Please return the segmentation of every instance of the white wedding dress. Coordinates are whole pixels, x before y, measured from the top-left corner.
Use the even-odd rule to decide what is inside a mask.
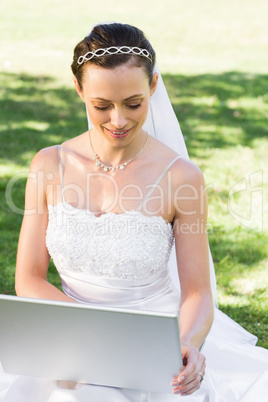
[[[96,217],[91,211],[75,208],[66,202],[63,194],[62,202],[54,206],[49,205],[49,221],[46,240],[48,249],[54,261],[62,281],[64,292],[71,297],[81,302],[146,310],[167,311],[179,311],[179,293],[173,285],[168,268],[168,262],[173,242],[173,230],[171,224],[167,224],[161,216],[148,217],[142,214],[142,206],[153,190],[153,186],[138,209],[121,214],[109,213]],[[174,402],[183,398],[190,402],[267,402],[268,388],[268,350],[254,346],[256,338],[215,308],[215,318],[210,332],[201,351],[207,358],[206,374],[200,390],[192,395],[185,397],[170,394],[150,393],[143,391],[121,389],[83,384],[77,384],[71,388],[61,382],[43,379],[9,375],[0,370],[0,402],[9,402],[139,402],[143,401],[158,402]],[[160,176],[165,175],[173,160]],[[62,168],[60,164],[61,179],[62,181]]]

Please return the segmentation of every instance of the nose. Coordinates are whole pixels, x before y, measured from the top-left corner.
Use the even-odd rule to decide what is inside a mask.
[[[111,115],[111,122],[113,126],[119,129],[123,128],[126,126],[127,122],[127,120],[121,108],[116,108],[116,107],[112,110]]]

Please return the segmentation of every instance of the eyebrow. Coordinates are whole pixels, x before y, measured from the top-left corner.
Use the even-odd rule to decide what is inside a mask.
[[[145,95],[141,94],[137,94],[133,95],[123,100],[127,101],[130,100],[134,98],[142,97]],[[98,100],[106,102],[113,102],[110,100],[99,97],[94,97],[90,99],[93,100]]]

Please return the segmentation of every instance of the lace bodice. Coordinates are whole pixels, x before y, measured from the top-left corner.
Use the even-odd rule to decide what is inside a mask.
[[[120,214],[110,212],[97,217],[94,213],[88,210],[75,208],[65,200],[64,183],[64,170],[62,164],[60,147],[58,147],[59,159],[59,168],[62,191],[62,201],[56,205],[48,205],[49,218],[46,236],[46,244],[49,252],[61,277],[63,291],[72,298],[85,303],[99,303],[103,304],[131,306],[135,304],[141,308],[141,302],[146,309],[145,303],[160,293],[168,295],[173,291],[170,275],[167,266],[173,244],[174,236],[172,225],[168,223],[160,216],[145,216],[140,212],[144,204],[168,170],[179,157],[178,155],[169,163],[146,195],[137,209]],[[161,309],[161,306],[155,305],[155,308]]]
[[[64,202],[55,206],[49,205],[49,220],[46,239],[47,247],[59,272],[66,273],[82,272],[88,276],[121,279],[135,281],[158,275],[166,268],[173,242],[173,230],[171,224],[167,224],[163,218],[159,216],[148,217],[137,211],[130,211],[123,214],[108,213],[97,217],[91,212],[87,210],[77,209]]]

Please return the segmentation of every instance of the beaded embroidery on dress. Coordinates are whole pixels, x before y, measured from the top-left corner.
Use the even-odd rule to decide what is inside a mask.
[[[174,237],[171,224],[167,224],[161,216],[148,217],[137,211],[130,211],[123,214],[106,213],[97,218],[90,210],[77,209],[65,202],[54,206],[49,205],[49,221],[46,240],[48,250],[60,272],[83,272],[90,276],[99,276],[105,278],[125,279],[134,281],[149,278],[158,274],[166,269]]]

